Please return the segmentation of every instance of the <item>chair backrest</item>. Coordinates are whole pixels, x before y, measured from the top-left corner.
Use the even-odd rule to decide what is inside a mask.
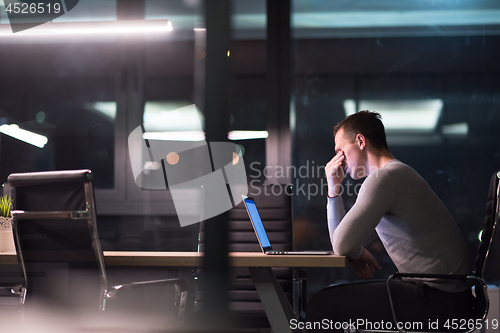
[[[274,250],[293,250],[291,187],[287,185],[272,185],[250,186],[248,195],[254,198],[271,243]],[[270,327],[257,292],[252,282],[251,275],[247,268],[233,269],[229,294],[230,300],[230,309],[234,311],[239,324],[243,327]],[[262,252],[243,202],[229,211],[229,252]],[[281,268],[273,268],[274,273],[287,297],[291,303],[293,296],[293,269],[286,267]],[[199,250],[204,251],[204,221],[200,225]]]
[[[76,170],[10,174],[7,180],[12,190],[14,238],[19,261],[24,276],[25,284],[28,288],[27,302],[30,298],[30,291],[47,299],[72,302],[83,286],[78,284],[85,283],[85,293],[95,301],[95,310],[98,304],[103,307],[104,297],[108,284],[103,256],[97,231],[95,206],[92,182],[92,174],[90,170]],[[60,285],[46,286],[50,279]],[[40,277],[46,276],[45,282],[36,282],[43,281]]]
[[[495,235],[497,223],[499,218],[499,202],[498,198],[500,189],[499,183],[500,175],[500,171],[499,171],[492,175],[489,188],[486,206],[486,213],[483,224],[483,230],[481,234],[481,241],[479,245],[478,252],[475,262],[475,270],[474,275],[483,279],[484,279],[484,272],[487,260],[492,244],[493,239]]]

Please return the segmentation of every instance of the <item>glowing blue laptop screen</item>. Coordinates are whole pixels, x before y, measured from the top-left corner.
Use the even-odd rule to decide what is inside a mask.
[[[262,247],[267,248],[271,246],[263,225],[262,221],[256,207],[255,202],[251,200],[245,199],[245,202],[250,216],[256,232]]]

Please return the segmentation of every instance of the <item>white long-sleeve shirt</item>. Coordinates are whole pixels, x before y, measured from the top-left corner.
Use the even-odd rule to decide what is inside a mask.
[[[470,260],[466,243],[451,215],[442,202],[418,173],[410,167],[397,160],[392,160],[385,166],[375,171],[368,176],[362,185],[356,201],[347,214],[341,197],[329,198],[327,206],[328,227],[334,252],[339,255],[344,255],[353,259],[358,258],[363,253],[363,242],[371,232],[375,229],[385,248],[400,273],[445,274],[469,274],[471,269]],[[433,279],[429,285],[443,290],[453,292],[462,291],[468,287],[462,283],[439,282]]]

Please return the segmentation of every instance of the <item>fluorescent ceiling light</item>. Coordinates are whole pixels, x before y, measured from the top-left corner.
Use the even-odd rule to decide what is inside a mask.
[[[459,123],[451,124],[441,126],[441,130],[442,134],[450,136],[467,136],[468,134],[469,128],[468,123],[464,122]]]
[[[395,10],[334,11],[320,11],[298,12],[292,13],[293,27],[301,29],[316,28],[351,28],[417,26],[458,26],[481,25],[493,25],[500,24],[500,9],[494,9],[419,10],[399,10]],[[239,13],[232,16],[232,21],[235,29],[260,29],[265,30],[266,24],[266,13],[257,13],[247,14]],[[195,26],[200,19],[199,15],[168,15],[168,18],[176,22],[176,30],[183,29],[189,29],[200,30]],[[149,19],[158,19],[166,17],[167,15],[152,14],[145,17]]]
[[[0,25],[0,37],[7,37],[33,36],[44,35],[100,35],[105,34],[120,35],[162,33],[169,32],[173,30],[171,22],[166,18],[161,20],[131,20],[115,21],[71,22],[60,22],[56,23],[50,22],[39,25],[32,28],[15,33],[13,33],[10,25],[4,24]]]
[[[442,145],[442,138],[439,134],[431,133],[421,134],[419,133],[414,134],[387,134],[387,142],[389,147],[398,146],[425,146]]]
[[[88,102],[84,104],[84,108],[90,111],[94,112],[103,116],[109,120],[113,122],[116,117],[116,102]]]
[[[205,133],[200,131],[169,131],[165,132],[147,132],[143,134],[143,139],[156,140],[186,141],[201,141],[205,140]],[[264,139],[268,137],[268,131],[232,131],[228,133],[228,139],[233,140]]]
[[[143,139],[154,140],[180,141],[201,141],[205,140],[205,136],[204,132],[198,131],[168,131],[166,132],[147,132],[143,134]]]
[[[344,100],[344,109],[346,117],[350,115],[355,113],[356,111],[356,102],[353,100]]]
[[[238,130],[234,131],[230,131],[228,134],[228,139],[233,140],[239,140],[258,139],[264,139],[268,137],[268,132],[266,131],[253,131]]]
[[[146,132],[176,132],[195,131],[202,132],[202,124],[203,116],[195,106],[186,101],[173,101],[169,102],[163,101],[151,102],[146,102],[145,106],[143,119]]]
[[[392,132],[410,131],[413,133],[429,133],[433,132],[437,124],[444,102],[440,99],[427,99],[423,100],[360,100],[357,110],[368,110],[377,112],[381,114],[383,123],[387,132]],[[353,114],[356,110],[355,102],[352,100],[345,100],[344,105],[346,116]]]
[[[500,23],[500,10],[496,9],[490,10],[439,10],[375,11],[361,11],[317,12],[299,13],[293,14],[294,28],[345,28],[378,27],[425,26],[456,26],[479,25],[491,25]],[[257,22],[256,18],[252,20],[247,19],[245,22]]]
[[[199,121],[194,122],[195,118],[189,116],[183,117],[176,110],[191,104],[186,101],[170,101],[172,102],[161,101],[155,102],[149,101],[145,103],[143,121],[146,122],[158,117],[167,112],[171,113],[170,116],[181,122],[188,122],[196,125]],[[112,121],[116,118],[116,108],[117,110],[116,102],[86,102],[83,107],[87,110],[94,112]],[[164,127],[170,124],[156,123],[157,131],[169,131]],[[180,129],[175,127],[175,124],[171,124],[170,129],[173,130],[178,130]],[[189,124],[185,126],[187,131],[190,129]],[[197,114],[201,117],[201,114]]]
[[[5,124],[0,126],[0,132],[22,141],[31,144],[40,148],[43,148],[48,141],[47,137],[36,133],[19,128],[19,126],[15,124],[7,125],[9,124]]]

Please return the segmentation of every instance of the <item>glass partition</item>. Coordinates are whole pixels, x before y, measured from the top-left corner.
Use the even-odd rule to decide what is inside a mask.
[[[488,1],[459,2],[419,1],[408,2],[386,1],[315,1],[293,0],[293,10],[295,95],[294,104],[294,166],[309,171],[293,181],[303,188],[294,199],[294,211],[297,230],[308,230],[299,239],[297,246],[322,249],[330,246],[326,221],[326,183],[323,172],[312,173],[316,166],[324,166],[334,155],[333,127],[346,116],[358,110],[367,109],[380,112],[386,127],[389,147],[394,156],[420,173],[449,209],[468,242],[472,259],[476,252],[483,218],[489,179],[500,164],[497,127],[500,123],[499,103],[500,79],[497,57],[500,39],[500,3]],[[312,276],[312,288],[320,288],[337,280],[355,279],[353,272],[330,269]],[[384,277],[396,270],[379,241],[374,242],[370,249],[383,268],[377,277]],[[360,182],[348,178],[344,201],[349,208],[354,202]],[[488,278],[499,280],[500,276],[497,271],[490,271]]]
[[[1,47],[0,54],[0,122],[3,127],[1,139],[1,177],[4,182],[10,173],[49,170],[80,169],[87,168],[94,172],[96,189],[109,189],[114,187],[114,132],[116,107],[115,102],[115,50],[106,44],[84,43],[56,44],[46,43],[41,40],[35,43],[7,42],[0,40]],[[17,127],[29,135],[42,135],[47,143],[43,146],[37,146],[22,138],[6,134],[5,129]]]

